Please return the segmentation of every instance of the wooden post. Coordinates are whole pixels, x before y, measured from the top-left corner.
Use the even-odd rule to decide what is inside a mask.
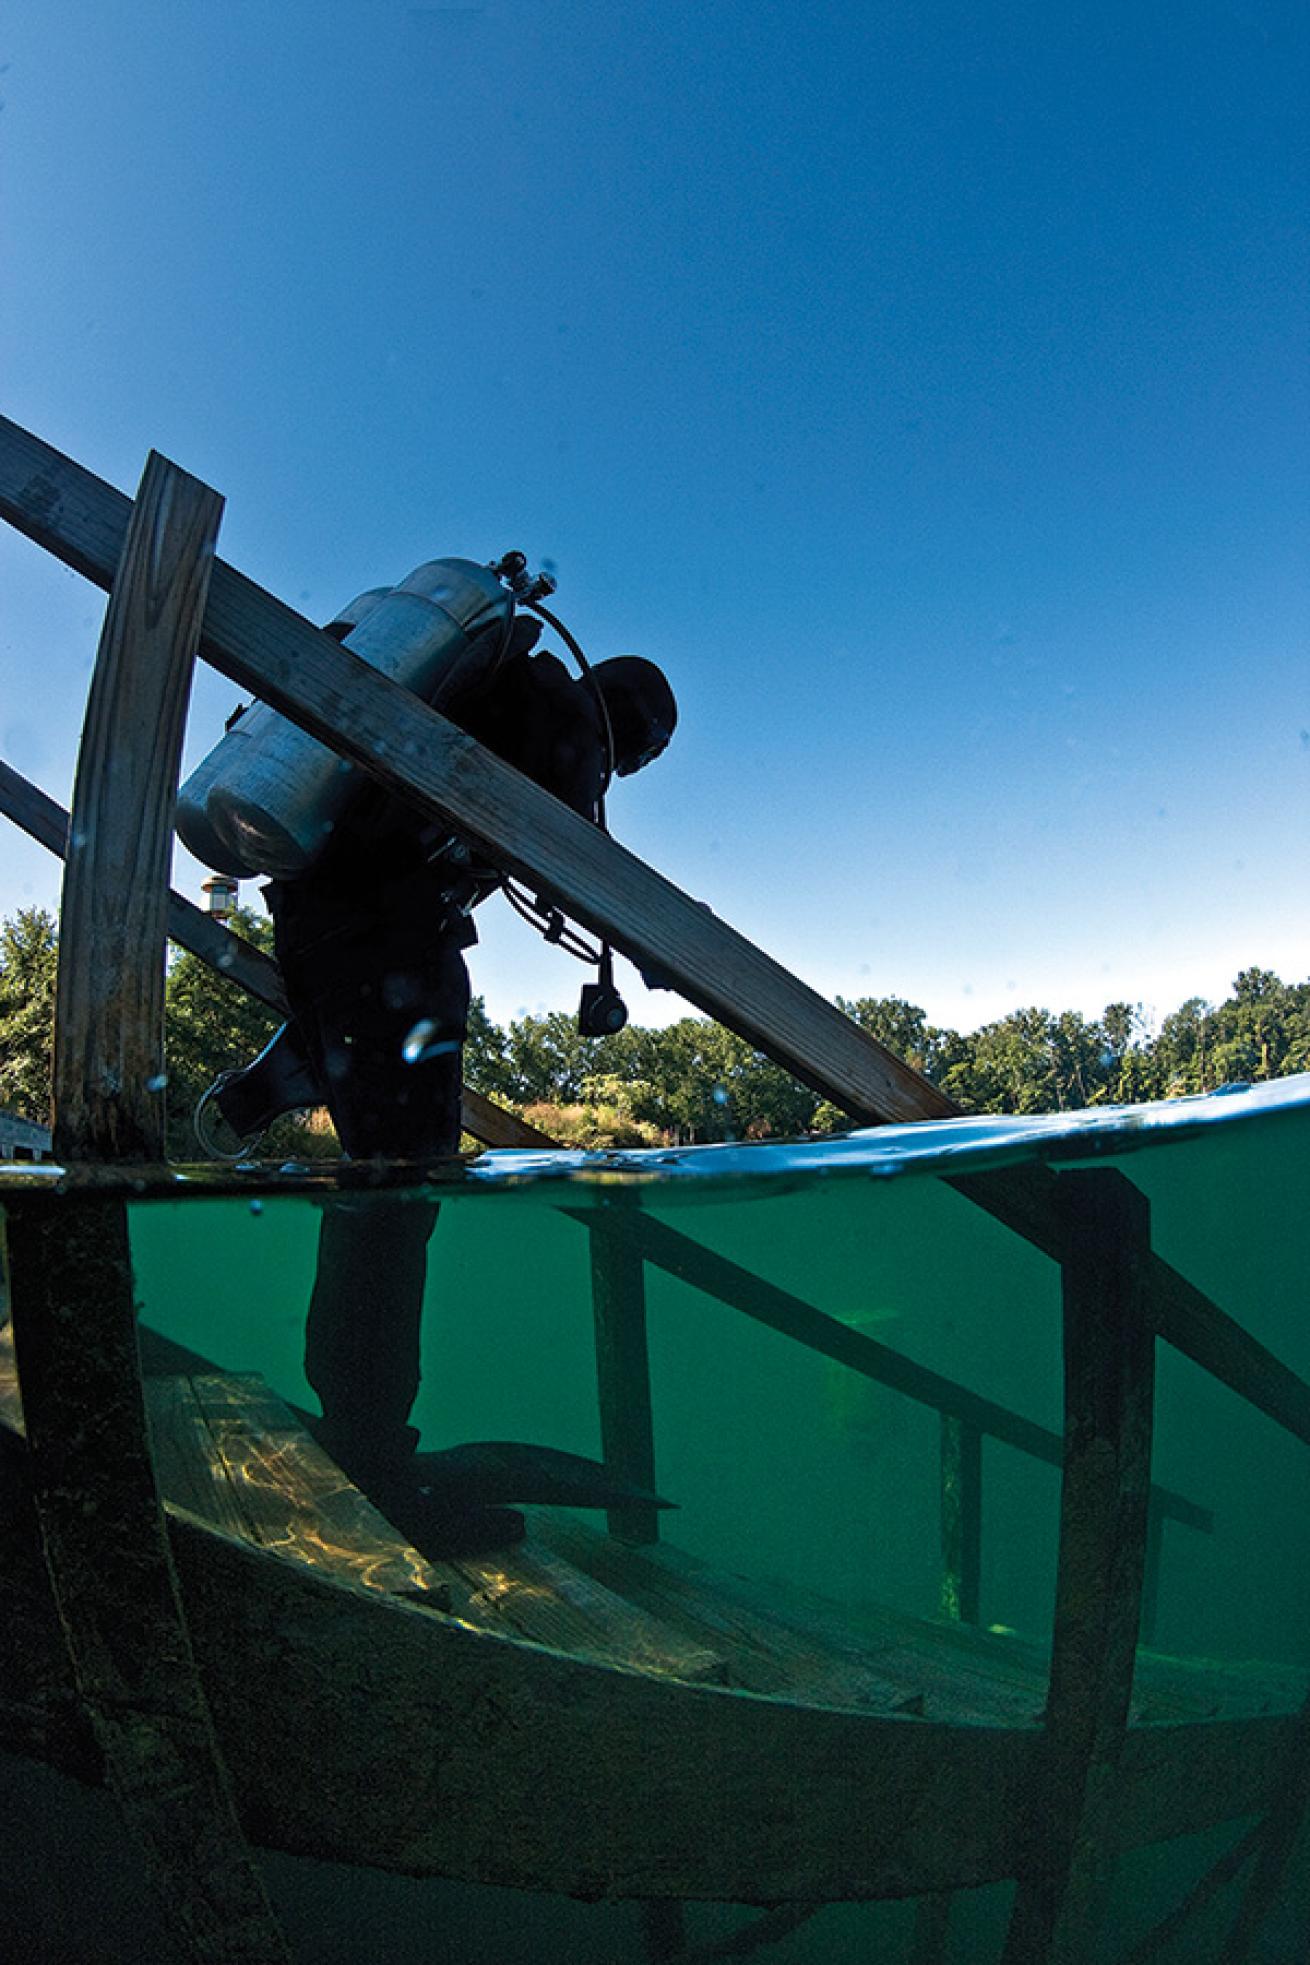
[[[123,1200],[47,1192],[14,1198],[9,1212],[12,1324],[44,1554],[77,1685],[105,1757],[108,1778],[189,1958],[211,1965],[264,1965],[290,1956],[241,1830],[196,1667],[153,1473],[141,1382],[126,1208]],[[68,1159],[163,1158],[163,984],[169,839],[184,716],[222,501],[212,490],[152,453],[129,524],[91,689],[71,821],[60,950],[55,1065],[55,1147]]]
[[[913,1936],[911,1942],[910,1965],[944,1965],[948,1955],[952,1892],[938,1892],[916,1900]]]
[[[34,1490],[48,1573],[80,1695],[105,1758],[109,1784],[174,1924],[185,1957],[211,1965],[269,1965],[290,1957],[238,1823],[228,1778],[193,1657],[154,1479],[141,1397],[126,1208],[118,1199],[53,1192],[17,1195],[6,1203],[13,1330]]]
[[[1114,1801],[1117,1762],[1128,1724],[1146,1552],[1154,1387],[1154,1336],[1145,1311],[1150,1258],[1148,1202],[1113,1169],[1061,1173],[1055,1199],[1066,1239],[1063,1266],[1066,1436],[1054,1637],[1046,1719],[1048,1738],[1047,1777],[1033,1798],[1031,1825],[1032,1870],[1020,1878],[1005,1953],[1005,1965],[1080,1965],[1089,1957],[1110,1868],[1103,1841],[1103,1826]]]
[[[612,1208],[589,1220],[593,1303],[602,1446],[605,1463],[615,1476],[655,1493],[655,1468],[643,1259],[637,1228],[627,1209]],[[638,1505],[606,1511],[610,1534],[633,1545],[654,1544],[659,1538],[658,1509]]]
[[[974,1426],[944,1411],[941,1415],[941,1525],[942,1575],[940,1607],[942,1616],[976,1625],[980,1620],[981,1571],[982,1433]]]
[[[223,499],[153,452],[145,468],[103,629],[83,731],[73,802],[62,899],[54,1061],[54,1152],[59,1158],[160,1160],[164,1156],[163,996],[172,818],[185,717]]]

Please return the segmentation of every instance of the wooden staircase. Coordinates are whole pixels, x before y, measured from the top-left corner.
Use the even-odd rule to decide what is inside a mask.
[[[692,1684],[716,1685],[833,1710],[876,1712],[967,1724],[1038,1727],[1042,1722],[1050,1664],[1049,1649],[1021,1637],[944,1619],[927,1619],[873,1604],[842,1607],[783,1582],[729,1573],[667,1543],[631,1547],[570,1510],[529,1508],[529,1534],[520,1545],[478,1556],[432,1561],[406,1542],[325,1453],[290,1407],[257,1375],[210,1371],[145,1380],[156,1472],[167,1508],[326,1578],[410,1601],[465,1626],[622,1669]],[[1301,1676],[1290,1668],[1185,1660],[1143,1651],[1137,1657],[1131,1723],[1242,1718],[1295,1711],[1302,1694]],[[0,1331],[0,1426],[22,1433],[22,1410],[8,1328]]]
[[[781,1933],[802,1895],[927,1895],[914,1955],[921,1965],[944,1956],[947,1894],[966,1878],[1020,1877],[1004,1965],[1090,1959],[1097,1901],[1117,1849],[1245,1814],[1262,1818],[1214,1874],[1253,1870],[1226,1960],[1247,1958],[1310,1799],[1310,1708],[1292,1674],[1180,1664],[1136,1650],[1166,1517],[1205,1527],[1201,1511],[1150,1483],[1154,1351],[1161,1338],[1308,1445],[1310,1387],[1158,1255],[1144,1198],[1118,1172],[1032,1164],[944,1176],[950,1186],[1061,1267],[1067,1415],[1056,1438],[649,1223],[590,1227],[604,1457],[617,1475],[653,1486],[643,1269],[660,1266],[805,1344],[940,1411],[948,1622],[837,1609],[652,1548],[638,1509],[610,1519],[613,1542],[567,1516],[536,1514],[523,1547],[479,1562],[425,1563],[344,1479],[260,1381],[199,1372],[142,1388],[127,1223],[129,1198],[168,1189],[160,1119],[162,954],[167,931],[270,1003],[281,1000],[277,974],[237,953],[166,891],[168,835],[186,695],[195,652],[471,842],[860,1120],[947,1117],[950,1101],[726,924],[214,556],[218,494],[152,455],[135,503],[0,417],[0,516],[112,593],[89,705],[71,821],[5,770],[0,805],[69,858],[61,946],[55,1145],[69,1174],[3,1196],[31,1436],[26,1456],[7,1440],[12,1507],[11,1634],[27,1652],[43,1562],[59,1617],[48,1625],[50,1686],[69,1669],[136,1838],[169,1883],[188,1957],[263,1965],[287,1955],[232,1805],[264,1779],[228,1631],[252,1592],[266,1608],[245,1627],[268,1690],[260,1734],[303,1705],[312,1715],[282,1748],[317,1755],[327,1715],[364,1764],[388,1727],[396,1766],[412,1766],[412,1690],[436,1678],[425,1746],[432,1785],[451,1773],[466,1696],[477,1702],[491,1635],[541,1683],[497,1691],[499,1715],[532,1739],[548,1704],[560,1753],[551,1829],[533,1842],[532,1887],[550,1887],[557,1842],[572,1835],[584,1894],[751,1896],[767,1844]],[[982,1439],[999,1437],[1064,1470],[1054,1654],[966,1622],[977,1615]],[[577,1754],[622,1738],[624,1780],[659,1797],[629,1843],[611,1820],[578,1824],[567,1812]],[[751,1821],[749,1863],[673,1888],[668,1816],[680,1806],[692,1858],[737,1814]],[[761,1767],[809,1765],[809,1820],[755,1808]],[[439,1821],[423,1861],[494,1882],[476,1835]],[[416,1827],[384,1783],[375,1796],[381,1864],[403,1868]],[[531,1840],[546,1797],[513,1755],[500,1764]],[[475,1751],[463,1765],[465,1808],[499,1808]],[[678,1951],[666,1905],[652,1914],[652,1956]],[[685,1731],[647,1751],[675,1690]],[[879,1846],[849,1840],[874,1803],[884,1810]],[[514,1137],[514,1120],[472,1112],[491,1138]],[[295,1632],[302,1675],[286,1700],[281,1669],[294,1649]],[[445,1663],[434,1671],[431,1617],[446,1629]],[[938,1832],[949,1815],[962,1840],[947,1860]]]

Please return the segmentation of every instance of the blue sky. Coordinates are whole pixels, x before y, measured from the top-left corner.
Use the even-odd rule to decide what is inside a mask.
[[[489,559],[512,544],[557,563],[560,609],[591,654],[650,654],[674,680],[684,719],[667,758],[612,799],[615,833],[827,994],[901,994],[962,1029],[1031,1002],[1092,1012],[1120,997],[1165,1013],[1190,993],[1219,997],[1246,963],[1310,974],[1310,687],[1307,556],[1306,16],[1299,5],[951,6],[486,0],[485,5],[17,0],[0,27],[0,408],[127,490],[154,446],[224,492],[223,556],[313,617],[443,551]],[[0,543],[0,754],[66,803],[102,597],[5,528]],[[490,903],[474,974],[494,1016],[574,1005],[582,973]],[[5,827],[0,912],[58,901],[56,866]],[[189,760],[213,743],[234,691],[206,673],[195,691]],[[631,989],[634,1015],[662,1020],[680,1005]],[[195,895],[201,872],[179,855],[176,882]]]

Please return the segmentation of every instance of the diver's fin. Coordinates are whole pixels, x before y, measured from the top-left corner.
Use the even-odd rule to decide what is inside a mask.
[[[484,1441],[416,1454],[406,1473],[436,1497],[448,1497],[465,1507],[479,1507],[507,1502],[589,1508],[618,1508],[637,1505],[660,1508],[677,1506],[645,1489],[616,1477],[599,1461],[551,1447],[512,1441]]]

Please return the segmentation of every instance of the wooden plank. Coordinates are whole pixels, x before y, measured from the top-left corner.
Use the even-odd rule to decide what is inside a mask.
[[[67,851],[68,814],[51,798],[7,763],[0,759],[0,810],[39,843],[62,859]]]
[[[723,1652],[711,1644],[684,1635],[672,1623],[574,1565],[539,1537],[531,1536],[525,1543],[486,1555],[439,1562],[433,1568],[449,1584],[452,1614],[473,1629],[513,1636],[564,1653],[589,1658],[655,1676],[692,1683],[721,1685],[727,1676]]]
[[[1145,1561],[1153,1422],[1155,1336],[1145,1310],[1150,1237],[1148,1204],[1138,1190],[1112,1169],[1070,1171],[1060,1176],[1058,1199],[1066,1233],[1064,1316],[1066,1439],[1054,1636],[1047,1714],[1049,1770],[1032,1824],[1035,1851],[1046,1843],[1045,1861],[1020,1877],[1005,1953],[1006,1965],[1050,1960],[1055,1965],[1079,1965],[1090,1957],[1109,1869],[1109,1822],[1117,1799],[1118,1765],[1128,1728]]]
[[[632,1209],[610,1209],[589,1220],[590,1262],[602,1449],[606,1467],[619,1479],[657,1493],[643,1261],[639,1225]],[[620,1540],[637,1546],[659,1541],[659,1511],[652,1506],[636,1506],[607,1510],[608,1531]]]
[[[228,1479],[226,1468],[200,1412],[190,1380],[184,1377],[145,1379],[153,1464],[161,1495],[167,1504],[187,1509],[192,1514],[231,1535],[250,1539],[250,1526]]]
[[[470,1625],[695,1683],[720,1683],[726,1674],[723,1653],[701,1637],[691,1640],[644,1607],[636,1606],[541,1542],[456,1562],[431,1562],[407,1545],[367,1498],[350,1484],[289,1409],[257,1375],[210,1374],[187,1380],[151,1382],[151,1408],[165,1493],[201,1518],[260,1546],[345,1581],[421,1601]]]
[[[276,963],[264,952],[225,928],[221,923],[171,888],[167,896],[167,938],[186,948],[217,973],[235,983],[285,1017],[290,1009]],[[60,858],[65,856],[70,817],[56,801],[0,759],[0,811]]]
[[[980,1622],[982,1491],[982,1435],[979,1429],[944,1411],[941,1415],[940,1471],[942,1574],[940,1606],[944,1617],[972,1624]]]
[[[436,1609],[450,1608],[449,1589],[431,1566],[347,1479],[258,1375],[203,1374],[189,1379],[151,1381],[148,1390],[157,1464],[166,1499],[276,1554],[305,1563],[343,1581],[414,1599]]]
[[[1036,1723],[1045,1694],[1045,1660],[1002,1665],[1003,1650],[943,1644],[941,1624],[887,1611],[877,1632],[858,1627],[833,1605],[807,1606],[798,1595],[777,1583],[729,1577],[669,1546],[639,1551],[624,1547],[562,1512],[540,1520],[536,1532],[552,1548],[664,1622],[721,1652],[727,1663],[727,1682],[737,1688],[839,1708],[912,1713],[919,1717],[995,1724]]]
[[[461,1122],[464,1130],[483,1143],[491,1147],[554,1150],[558,1148],[559,1142],[508,1109],[499,1105],[466,1084],[462,1087]]]
[[[107,612],[82,732],[63,885],[53,1073],[53,1145],[58,1158],[158,1160],[165,1156],[163,1013],[167,897],[173,810],[187,705],[223,501],[218,494],[152,452],[131,514]]]
[[[1174,1948],[1189,1924],[1220,1894],[1229,1886],[1259,1847],[1264,1825],[1263,1821],[1255,1824],[1205,1872],[1180,1904],[1154,1926],[1124,1954],[1120,1965],[1146,1965],[1163,1957],[1178,1956]]]
[[[1169,1264],[1155,1256],[1150,1268],[1150,1313],[1158,1334],[1190,1359],[1306,1444],[1310,1444],[1310,1386]]]

